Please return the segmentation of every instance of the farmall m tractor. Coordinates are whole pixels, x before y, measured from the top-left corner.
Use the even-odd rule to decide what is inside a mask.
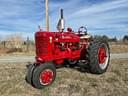
[[[63,64],[71,66],[79,66],[84,69],[84,68],[88,68],[89,72],[96,74],[101,74],[105,72],[107,70],[109,63],[110,56],[109,47],[108,43],[103,39],[102,40],[98,40],[92,39],[92,36],[87,33],[87,31],[86,27],[83,27],[83,26],[78,29],[78,32],[73,32],[71,28],[67,28],[67,32],[63,32],[64,30],[64,26],[63,11],[61,8],[61,18],[59,21],[57,29],[60,31],[56,32],[50,32],[40,31],[35,33],[35,37],[36,53],[36,61],[35,63],[28,66],[28,70],[26,76],[26,81],[34,87],[40,89],[41,89],[51,84],[52,84],[56,77],[56,67]]]

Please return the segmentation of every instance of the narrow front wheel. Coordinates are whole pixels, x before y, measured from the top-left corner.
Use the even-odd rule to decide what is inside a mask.
[[[52,84],[55,79],[56,75],[56,71],[55,67],[53,63],[45,63],[40,65],[34,70],[33,75],[33,79],[32,77],[33,84],[35,88],[41,89],[47,86]]]

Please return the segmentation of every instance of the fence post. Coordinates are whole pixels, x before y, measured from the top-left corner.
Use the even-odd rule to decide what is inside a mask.
[[[27,38],[27,43],[26,41],[27,46],[27,50],[25,51],[29,52],[30,50],[29,51],[30,47],[29,49],[30,45],[30,41],[28,36]]]
[[[5,50],[6,46],[6,41],[3,41],[3,47]]]

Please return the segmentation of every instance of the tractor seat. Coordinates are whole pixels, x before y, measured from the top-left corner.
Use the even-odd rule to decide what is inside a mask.
[[[89,34],[81,36],[80,35],[80,39],[87,39],[91,38],[91,35]]]

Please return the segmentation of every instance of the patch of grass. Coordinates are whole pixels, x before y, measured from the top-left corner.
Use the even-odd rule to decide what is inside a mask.
[[[128,52],[128,44],[122,44],[124,43],[120,44],[112,44],[108,45],[110,46],[110,52],[113,53],[124,53]]]
[[[0,63],[0,96],[127,96],[128,94],[128,64],[128,60],[121,59],[119,60],[112,60],[110,63],[110,65],[108,70],[106,73],[99,75],[92,74],[88,73],[81,72],[76,69],[64,68],[57,69],[57,76],[55,82],[51,85],[41,90],[36,89],[31,86],[25,82],[25,74],[27,70],[26,69],[26,64],[28,63]]]
[[[85,80],[87,80],[88,83],[89,81],[89,85],[93,87],[97,87],[98,85],[97,86],[98,82],[96,78],[91,78],[89,77]]]

